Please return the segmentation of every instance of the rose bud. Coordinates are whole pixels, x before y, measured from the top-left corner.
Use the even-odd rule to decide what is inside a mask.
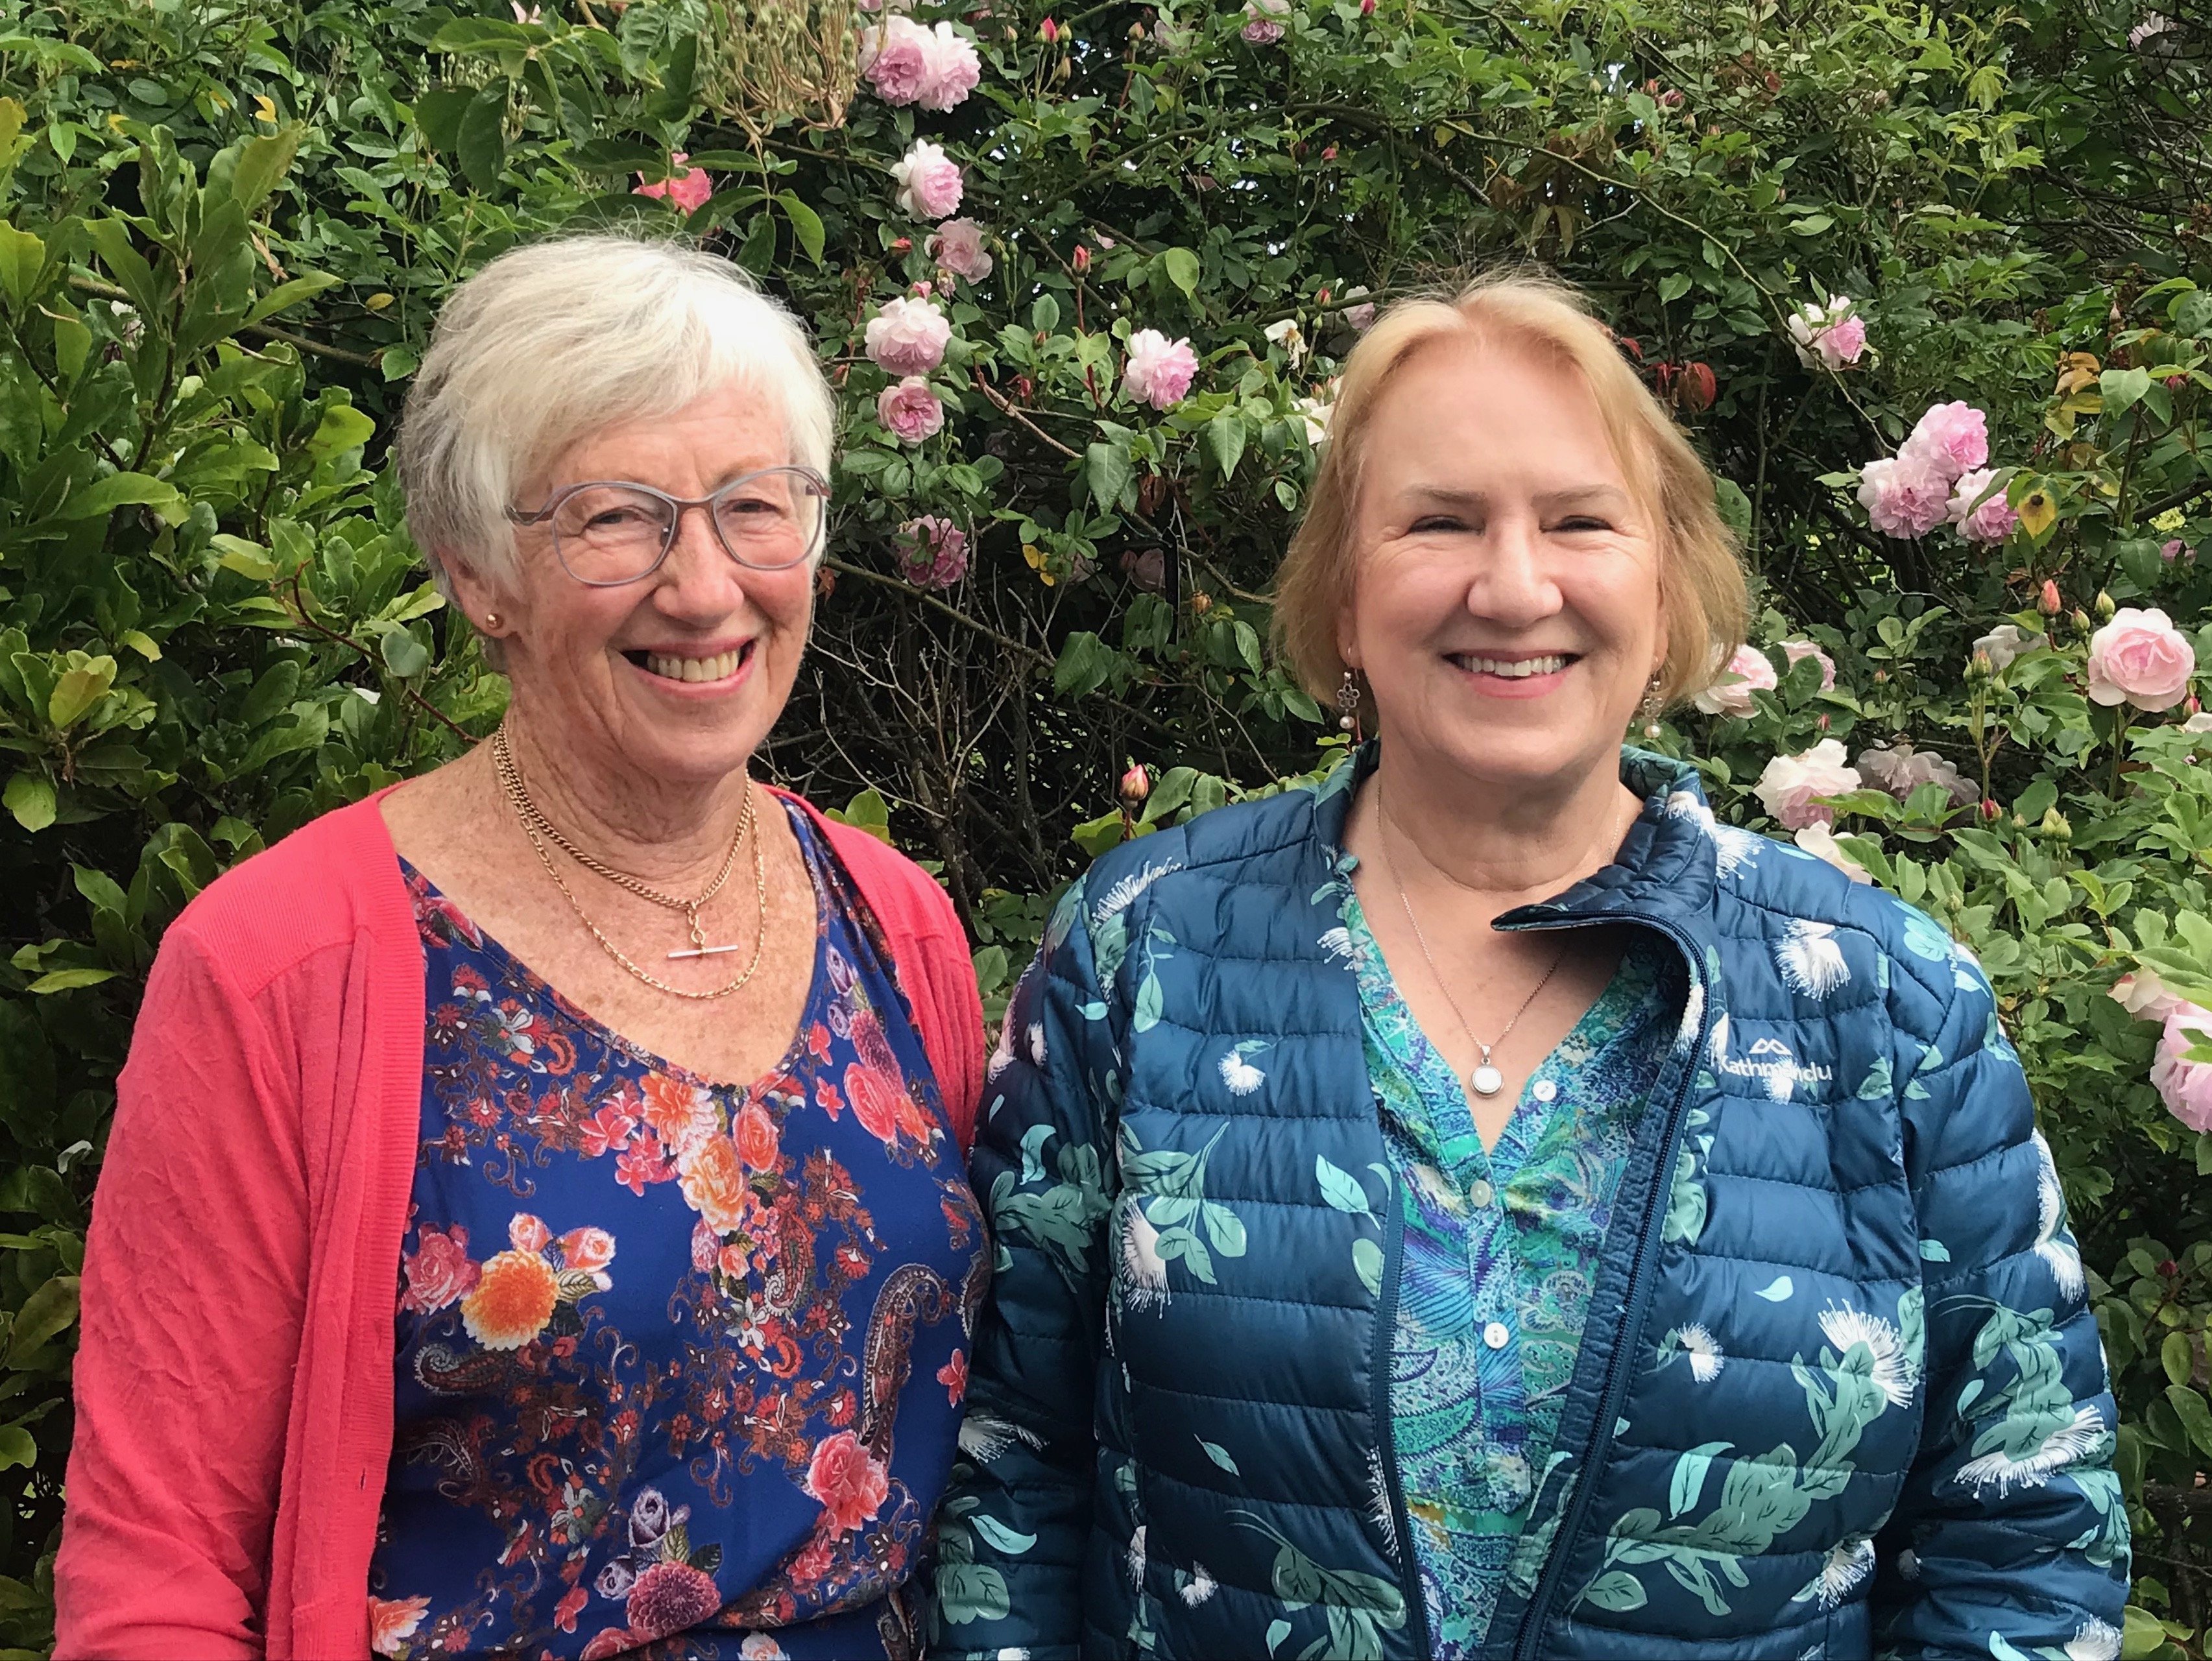
[[[2097,619],[2100,621],[2110,621],[2116,614],[2117,606],[2108,591],[2100,591],[2094,603]]]
[[[1121,778],[1118,786],[1119,797],[1125,809],[1133,813],[1139,809],[1150,794],[1151,780],[1144,765],[1133,762]]]
[[[1074,250],[1072,261],[1074,270],[1079,275],[1087,272],[1091,266],[1091,258],[1087,246],[1079,244]]]
[[[913,245],[910,238],[902,236],[895,239],[890,246],[890,251],[896,253],[902,254],[910,252]]]
[[[1056,43],[1060,34],[1060,27],[1054,19],[1048,15],[1041,23],[1038,33],[1041,39],[1048,45]]]
[[[1985,821],[1993,822],[2001,817],[2002,810],[1998,803],[1993,799],[1984,798],[1981,804],[1981,813]]]
[[[2047,617],[2056,617],[2063,606],[2056,581],[2046,578],[2042,584],[2038,600],[2038,609]]]
[[[1376,0],[1360,0],[1359,15],[1364,18],[1371,16],[1375,11]]]

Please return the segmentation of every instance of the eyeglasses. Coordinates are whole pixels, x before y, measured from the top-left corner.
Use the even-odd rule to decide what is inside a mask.
[[[818,551],[824,536],[830,487],[821,476],[805,466],[779,466],[743,475],[702,498],[687,499],[630,482],[586,482],[562,488],[534,513],[507,507],[507,518],[517,525],[550,524],[556,556],[571,578],[589,586],[615,586],[641,580],[659,569],[676,542],[684,514],[702,507],[723,549],[741,567],[761,571],[784,570],[800,563]]]

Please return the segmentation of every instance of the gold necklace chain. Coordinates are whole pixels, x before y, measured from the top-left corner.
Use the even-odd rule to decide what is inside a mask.
[[[632,976],[659,991],[689,1001],[715,1001],[735,993],[751,979],[763,961],[768,921],[763,838],[752,838],[752,861],[757,906],[757,938],[750,962],[735,979],[717,989],[697,992],[672,985],[635,964],[599,929],[557,870],[544,843],[548,839],[582,866],[653,902],[684,912],[695,950],[705,945],[696,912],[721,888],[733,866],[737,852],[754,824],[756,798],[749,776],[739,823],[722,869],[708,888],[694,901],[665,894],[629,875],[611,869],[574,847],[545,817],[528,793],[502,725],[495,731],[491,743],[495,772],[508,801],[540,862],[581,924],[609,956]]]

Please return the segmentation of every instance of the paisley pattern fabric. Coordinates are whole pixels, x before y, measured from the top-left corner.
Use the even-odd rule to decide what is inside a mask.
[[[920,1646],[907,1594],[949,1466],[967,1379],[969,1334],[987,1275],[980,1217],[885,945],[829,853],[792,812],[817,900],[814,980],[793,1047],[765,1076],[743,1086],[716,1083],[650,1055],[572,1005],[409,868],[430,989],[420,1149],[398,1295],[396,1438],[370,1579],[372,1642],[387,1657],[498,1652],[592,1658],[635,1652],[730,1658],[906,1656]]]
[[[1406,1005],[1348,881],[1340,903],[1359,985],[1364,1047],[1405,1227],[1392,1349],[1390,1430],[1436,1658],[1460,1661],[1480,1646],[1525,1527],[1547,1499],[1540,1492],[1579,1349],[1597,1265],[1637,1127],[1679,1016],[1664,997],[1659,949],[1644,939],[1632,942],[1608,986],[1529,1078],[1494,1148],[1484,1150],[1462,1082]]]

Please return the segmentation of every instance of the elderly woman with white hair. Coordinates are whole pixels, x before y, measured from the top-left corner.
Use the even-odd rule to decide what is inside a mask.
[[[85,1263],[76,1440],[56,1586],[63,1656],[909,1656],[920,1649],[910,1584],[950,1464],[987,1258],[963,1159],[980,1085],[981,1016],[962,931],[938,886],[892,851],[754,781],[748,763],[787,701],[805,643],[824,526],[834,407],[805,333],[731,265],[692,251],[604,237],[527,246],[494,260],[448,302],[412,391],[398,451],[412,530],[447,592],[512,681],[511,706],[490,741],[442,769],[326,815],[213,883],[167,933],[124,1071]]]

